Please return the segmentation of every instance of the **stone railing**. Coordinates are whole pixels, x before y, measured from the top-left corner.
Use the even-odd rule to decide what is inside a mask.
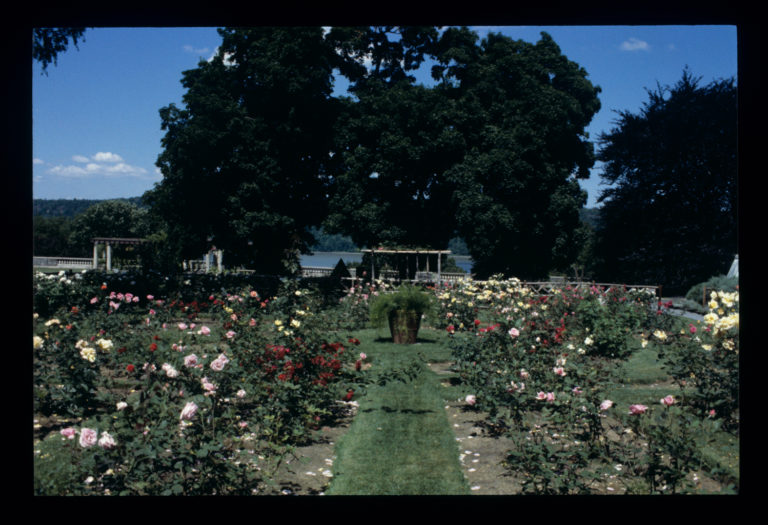
[[[93,259],[89,258],[59,257],[33,257],[33,267],[59,268],[80,269],[88,269],[93,268]]]
[[[302,277],[326,277],[331,275],[333,271],[333,268],[323,267],[317,267],[301,266],[302,273]]]

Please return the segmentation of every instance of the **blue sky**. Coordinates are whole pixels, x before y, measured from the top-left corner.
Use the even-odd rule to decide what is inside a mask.
[[[140,196],[162,178],[154,164],[161,150],[160,108],[171,104],[182,105],[181,74],[211,56],[221,40],[214,27],[202,28],[96,28],[86,30],[85,39],[59,56],[57,65],[49,65],[47,75],[42,75],[39,63],[32,66],[33,197],[47,199],[65,198],[102,199]],[[646,88],[655,90],[657,84],[673,86],[681,77],[685,67],[704,84],[737,75],[737,31],[735,26],[694,25],[682,26],[567,26],[473,27],[482,38],[489,30],[535,43],[543,30],[549,33],[567,57],[584,68],[593,84],[600,86],[601,109],[587,129],[591,139],[613,128],[617,110],[637,113],[648,99]],[[592,171],[592,178],[581,183],[590,195],[586,206],[593,207],[601,189],[599,163]]]

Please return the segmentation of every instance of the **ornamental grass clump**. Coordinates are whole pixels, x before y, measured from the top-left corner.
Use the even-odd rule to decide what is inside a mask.
[[[370,318],[372,325],[376,328],[381,328],[389,324],[394,343],[407,344],[415,344],[422,317],[433,318],[435,309],[434,296],[412,285],[404,284],[397,288],[395,292],[379,295],[370,304]]]

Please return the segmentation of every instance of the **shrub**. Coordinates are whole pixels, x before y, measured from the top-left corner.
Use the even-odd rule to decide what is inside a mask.
[[[730,278],[725,275],[718,275],[720,276],[715,276],[704,282],[695,285],[689,289],[685,296],[686,299],[701,304],[704,297],[704,289],[711,290],[716,290],[726,292],[733,292],[737,290],[739,282],[737,277],[732,277]]]

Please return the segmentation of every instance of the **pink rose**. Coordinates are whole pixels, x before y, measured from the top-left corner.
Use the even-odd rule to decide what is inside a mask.
[[[577,386],[572,389],[572,393],[575,395],[579,395],[583,393],[582,389],[578,386]]]
[[[256,320],[253,318],[252,317],[249,321],[249,327],[250,325],[252,327],[256,325]]]
[[[184,365],[187,367],[193,367],[198,364],[198,359],[196,355],[194,354],[190,354],[184,358]]]
[[[93,297],[90,301],[91,304],[96,304],[94,303],[98,302],[98,297]]]
[[[566,375],[566,373],[563,367],[556,367],[552,369],[555,374],[562,377]]]
[[[604,400],[600,405],[600,410],[603,411],[607,410],[613,406],[613,402],[610,400]]]
[[[98,444],[101,448],[108,449],[114,448],[116,445],[114,438],[110,434],[106,432],[102,432],[100,439],[98,440]]]
[[[367,357],[368,356],[364,353],[360,353],[360,358],[361,360],[365,360]]]
[[[226,337],[229,339],[232,339],[237,334],[233,331],[231,330],[226,333]]]
[[[529,377],[529,374],[525,369],[521,369],[519,373],[520,378],[525,379]]]
[[[670,406],[675,403],[675,399],[672,395],[668,395],[660,400],[660,403],[666,406]]]
[[[152,301],[150,300],[154,300],[154,296],[152,295],[148,295],[147,294],[146,299]]]
[[[189,326],[185,323],[181,322],[177,325],[180,331],[181,330],[186,330],[188,327]]]
[[[184,407],[180,415],[180,419],[188,421],[194,418],[199,407],[193,402],[188,402]]]
[[[509,335],[514,338],[519,336],[519,331],[518,329],[513,327],[508,331]]]
[[[467,395],[465,399],[465,402],[470,405],[475,405],[476,401],[476,396],[474,395]]]
[[[96,445],[97,441],[97,431],[89,428],[81,428],[79,443],[81,447],[86,448]]]
[[[634,404],[629,407],[629,413],[633,415],[637,415],[645,413],[648,407],[644,405],[638,404]]]
[[[61,430],[60,433],[63,436],[69,439],[74,439],[76,432],[74,428],[69,427]]]

